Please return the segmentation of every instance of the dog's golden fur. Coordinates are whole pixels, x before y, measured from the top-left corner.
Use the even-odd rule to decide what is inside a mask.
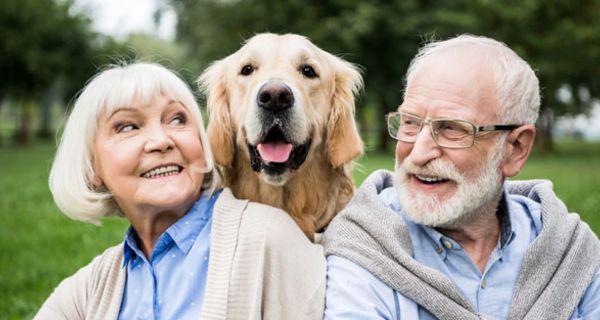
[[[215,62],[200,76],[199,83],[206,93],[209,112],[208,136],[216,161],[223,171],[225,185],[232,189],[237,197],[282,208],[289,213],[311,240],[315,232],[323,229],[333,217],[350,199],[355,188],[351,173],[352,160],[363,153],[363,144],[354,122],[354,97],[362,86],[362,77],[355,66],[318,48],[304,37],[293,35],[260,34],[250,39],[240,50],[225,58]],[[269,179],[264,173],[254,172],[250,164],[247,136],[255,117],[251,114],[259,86],[272,78],[283,81],[290,86],[296,97],[294,108],[297,115],[303,122],[297,124],[299,132],[307,132],[307,136],[312,142],[304,163],[296,170],[292,170],[279,178],[281,183],[268,183]],[[318,74],[317,78],[306,78],[301,69],[307,65],[311,66]],[[255,71],[248,77],[239,72],[247,65],[252,65]]]

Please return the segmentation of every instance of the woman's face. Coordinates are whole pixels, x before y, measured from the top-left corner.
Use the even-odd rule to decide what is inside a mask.
[[[94,142],[94,167],[96,175],[96,183],[103,185],[111,192],[118,205],[129,219],[135,212],[167,212],[183,216],[199,197],[204,174],[205,160],[198,129],[189,112],[182,104],[162,95],[158,95],[147,105],[141,105],[137,98],[129,106],[119,109],[113,113],[99,119],[97,131]]]

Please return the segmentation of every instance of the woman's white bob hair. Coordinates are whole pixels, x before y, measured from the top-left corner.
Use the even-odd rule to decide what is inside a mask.
[[[67,121],[50,171],[49,186],[56,204],[66,215],[74,219],[92,223],[99,224],[100,218],[112,215],[122,216],[123,215],[109,191],[94,184],[95,180],[93,146],[99,119],[104,115],[108,115],[120,108],[130,105],[136,97],[143,105],[147,105],[155,97],[161,94],[182,104],[190,113],[197,126],[199,136],[204,153],[207,173],[204,178],[203,185],[199,186],[204,194],[212,194],[216,189],[221,187],[221,177],[214,164],[214,159],[206,135],[200,110],[191,89],[176,74],[159,64],[147,63],[134,63],[130,65],[110,67],[91,78],[78,97]]]

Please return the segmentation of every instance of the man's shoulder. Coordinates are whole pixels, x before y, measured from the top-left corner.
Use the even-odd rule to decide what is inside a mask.
[[[346,283],[350,282],[354,285],[367,285],[381,289],[391,289],[390,287],[374,275],[368,270],[359,264],[347,258],[336,255],[329,255],[327,258],[327,277],[333,281],[335,279],[342,279]]]
[[[384,189],[388,187],[393,186],[394,173],[388,170],[383,169],[379,169],[374,171],[366,177],[360,187],[361,188],[367,185],[373,185],[377,187],[377,189]]]

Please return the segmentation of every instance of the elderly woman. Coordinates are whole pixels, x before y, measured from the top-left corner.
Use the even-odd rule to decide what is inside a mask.
[[[35,319],[313,319],[322,319],[325,272],[325,261],[320,246],[312,244],[285,212],[264,205],[236,199],[228,189],[221,189],[220,179],[206,137],[201,115],[192,93],[183,81],[164,67],[155,64],[138,63],[104,70],[90,81],[79,96],[67,122],[50,174],[50,189],[59,208],[71,218],[94,223],[104,216],[121,215],[131,223],[123,243],[108,249],[72,276],[62,281],[40,309]]]

